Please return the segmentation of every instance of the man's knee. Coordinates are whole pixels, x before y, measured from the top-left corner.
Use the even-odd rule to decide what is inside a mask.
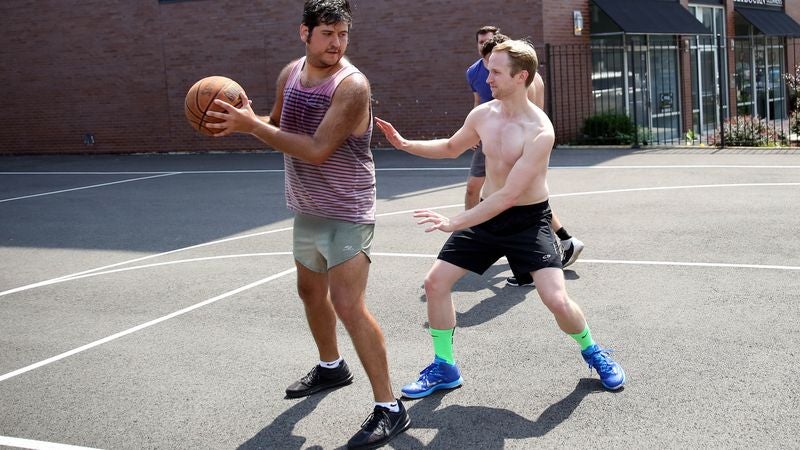
[[[542,301],[549,310],[554,314],[558,315],[567,312],[570,308],[569,304],[570,300],[565,289],[540,290],[537,284],[537,291],[539,294]]]
[[[312,307],[328,301],[328,294],[327,285],[323,284],[306,283],[298,282],[297,287],[298,295],[305,305]]]
[[[438,298],[445,294],[449,294],[452,288],[452,284],[440,273],[432,270],[426,276],[424,280],[424,286],[427,298]]]

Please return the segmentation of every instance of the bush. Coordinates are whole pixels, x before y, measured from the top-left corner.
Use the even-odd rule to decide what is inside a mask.
[[[796,135],[800,135],[800,111],[796,111],[791,113],[790,118],[790,131]]]
[[[634,142],[637,129],[635,125],[628,116],[617,114],[601,114],[589,117],[585,120],[582,131],[582,143],[589,144],[598,144],[615,145],[631,144]]]
[[[751,147],[774,146],[785,143],[786,137],[776,127],[757,117],[747,116],[740,116],[726,120],[723,126],[725,135],[725,143],[729,146],[747,146]],[[721,144],[721,137],[718,131],[712,141],[713,146]]]

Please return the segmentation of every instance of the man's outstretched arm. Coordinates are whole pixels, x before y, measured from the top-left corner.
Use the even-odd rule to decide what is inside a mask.
[[[421,157],[432,159],[456,158],[465,151],[477,145],[480,139],[473,125],[475,120],[471,112],[462,127],[451,137],[446,139],[426,140],[407,140],[401,136],[399,132],[388,122],[376,117],[375,120],[376,125],[383,133],[391,144],[396,148]]]

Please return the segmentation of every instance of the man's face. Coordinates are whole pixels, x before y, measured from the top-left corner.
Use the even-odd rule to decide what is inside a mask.
[[[493,97],[501,100],[517,90],[520,86],[524,86],[526,71],[521,71],[512,77],[511,72],[511,61],[507,52],[492,52],[489,57],[488,66],[489,74],[487,79],[487,83],[491,89]]]
[[[478,35],[477,40],[477,46],[478,54],[482,56],[481,49],[482,51],[483,44],[494,36],[494,32],[485,32],[487,33],[480,34]]]
[[[349,25],[345,22],[339,22],[335,24],[321,24],[313,28],[310,33],[308,28],[304,25],[301,25],[301,38],[306,44],[306,51],[307,61],[311,64],[317,67],[331,67],[337,64],[344,55],[349,41]]]

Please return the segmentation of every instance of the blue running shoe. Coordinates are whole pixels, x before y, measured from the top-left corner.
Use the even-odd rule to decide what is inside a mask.
[[[626,380],[626,375],[621,365],[613,360],[610,355],[613,350],[603,348],[594,344],[581,352],[584,360],[590,367],[595,369],[600,377],[602,385],[607,389],[612,390],[616,390],[622,387]]]
[[[463,382],[459,369],[456,365],[447,363],[444,359],[436,357],[433,363],[421,371],[419,379],[415,382],[404,386],[401,391],[404,396],[410,398],[421,398],[429,395],[437,390],[446,389],[453,389],[461,386]]]

